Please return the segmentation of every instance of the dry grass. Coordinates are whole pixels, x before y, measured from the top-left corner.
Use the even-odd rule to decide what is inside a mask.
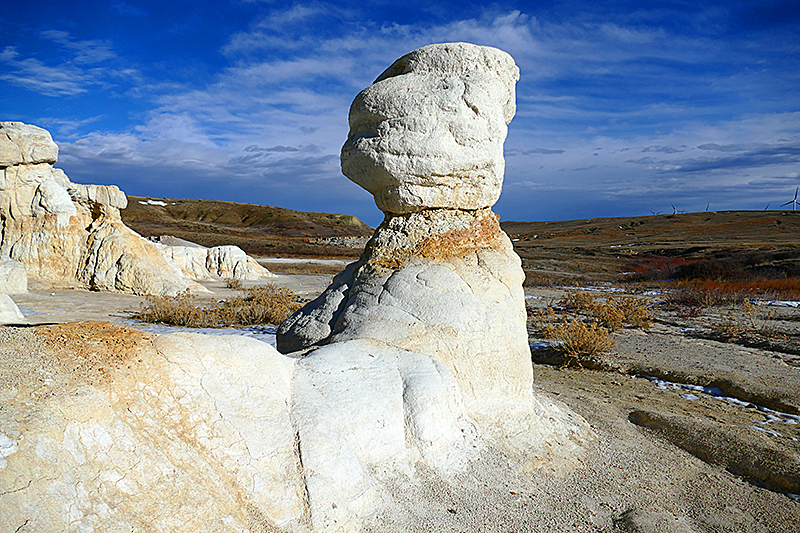
[[[781,336],[770,325],[769,321],[775,317],[775,311],[752,303],[747,299],[740,308],[728,311],[724,316],[722,320],[716,328],[717,332],[726,339],[734,341],[742,339],[745,340],[753,338],[754,336],[769,337]]]
[[[652,314],[645,301],[634,297],[620,297],[608,296],[604,302],[599,302],[591,293],[577,290],[568,290],[557,304],[569,311],[586,315],[611,331],[615,331],[626,326],[646,329],[652,324]]]
[[[558,350],[569,356],[578,357],[591,356],[605,352],[615,347],[615,341],[611,338],[609,330],[595,323],[588,324],[580,320],[575,319],[555,325],[547,325],[543,331],[543,335],[545,339],[554,341]]]
[[[632,297],[617,297],[609,296],[604,303],[596,303],[592,306],[591,311],[592,315],[603,325],[612,331],[615,331],[620,328],[626,326],[645,329],[649,328],[652,323],[653,317],[652,313],[646,301]]]
[[[243,290],[244,286],[243,287],[243,282],[239,279],[231,278],[227,278],[229,279],[225,279],[225,284],[227,288],[235,290]]]
[[[150,296],[143,308],[134,318],[147,322],[166,324],[185,327],[206,328],[268,324],[277,325],[302,306],[297,297],[290,289],[270,284],[263,286],[259,286],[246,290],[245,295],[226,300],[218,304],[206,305],[199,305],[196,298],[186,290],[173,297]]]
[[[577,311],[589,311],[596,303],[594,296],[590,293],[573,289],[569,289],[559,301],[557,305],[558,305],[568,310]]]

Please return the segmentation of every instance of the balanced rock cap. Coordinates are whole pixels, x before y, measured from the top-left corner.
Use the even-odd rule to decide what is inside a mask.
[[[372,193],[379,208],[386,213],[403,214],[430,208],[475,209],[490,207],[499,199],[504,171],[503,144],[507,134],[507,126],[515,114],[515,85],[519,77],[519,70],[510,55],[498,49],[465,43],[447,43],[426,46],[401,57],[355,98],[349,116],[350,134],[341,152],[342,172],[351,180]]]

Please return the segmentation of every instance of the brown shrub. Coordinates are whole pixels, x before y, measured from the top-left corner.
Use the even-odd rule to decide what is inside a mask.
[[[543,333],[545,339],[552,340],[557,343],[556,348],[567,355],[575,357],[596,355],[607,351],[615,346],[615,342],[611,337],[609,331],[595,323],[587,324],[580,320],[573,320],[559,324],[545,327]]]
[[[649,328],[653,319],[652,313],[646,301],[632,297],[608,297],[604,304],[597,304],[591,309],[594,316],[599,322],[612,331],[614,331],[624,326],[639,327],[645,329]]]
[[[557,304],[569,310],[582,311],[589,311],[596,303],[594,297],[591,293],[572,289],[569,289]]]
[[[259,286],[247,290],[245,295],[227,300],[217,304],[205,306],[198,305],[196,297],[185,290],[174,297],[164,296],[149,296],[145,305],[134,318],[148,322],[195,328],[239,326],[262,324],[278,324],[302,306],[297,297],[290,289],[271,284]]]

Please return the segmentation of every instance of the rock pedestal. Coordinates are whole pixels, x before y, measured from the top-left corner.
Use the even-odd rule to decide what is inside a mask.
[[[491,208],[500,195],[504,166],[503,145],[515,108],[515,84],[520,74],[511,56],[497,49],[459,43],[426,46],[399,59],[355,98],[350,110],[350,134],[342,150],[342,170],[348,178],[370,191],[386,217],[369,242],[360,260],[337,277],[325,293],[285,322],[278,331],[278,349],[287,353],[315,345],[365,339],[425,354],[440,361],[453,373],[469,405],[485,399],[524,400],[530,396],[532,377],[522,283],[524,276],[519,259]]]
[[[356,98],[350,110],[350,134],[342,150],[343,174],[372,193],[385,216],[358,261],[337,275],[324,293],[285,321],[277,331],[278,350],[299,359],[294,388],[294,413],[304,465],[312,465],[306,475],[313,525],[320,531],[349,519],[353,529],[382,502],[386,469],[413,470],[423,463],[445,478],[465,470],[490,449],[518,458],[538,456],[549,445],[557,463],[567,464],[589,429],[578,417],[533,394],[521,262],[491,209],[500,194],[504,166],[502,146],[515,108],[514,89],[519,73],[511,57],[500,50],[461,43],[428,46],[402,57]]]

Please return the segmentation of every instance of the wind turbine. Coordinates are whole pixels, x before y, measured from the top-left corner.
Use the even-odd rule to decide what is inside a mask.
[[[800,191],[800,187],[797,187],[795,193],[793,200],[785,203],[781,205],[781,207],[786,206],[790,204],[792,205],[792,211],[796,211],[797,206],[799,202],[798,201],[798,192]]]

